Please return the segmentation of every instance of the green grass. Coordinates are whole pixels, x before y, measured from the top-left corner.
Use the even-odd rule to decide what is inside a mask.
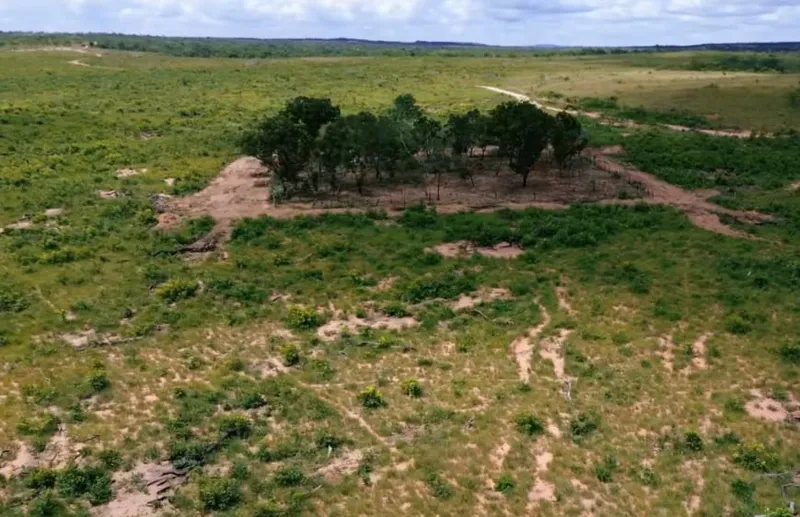
[[[795,140],[726,140],[698,135],[634,132],[588,124],[594,144],[624,144],[631,163],[685,187],[720,187],[722,202],[778,214],[777,222],[754,231],[763,241],[733,239],[697,229],[680,212],[657,206],[575,206],[563,211],[528,210],[446,215],[414,208],[395,220],[346,214],[280,220],[265,218],[237,222],[230,244],[204,261],[186,262],[177,250],[209,230],[214,221],[198,218],[170,236],[156,233],[149,195],[170,190],[162,181],[171,176],[200,188],[234,157],[236,139],[247,122],[296,95],[329,95],[347,111],[384,106],[399,92],[411,91],[432,113],[493,105],[503,98],[473,87],[478,84],[512,85],[515,77],[560,64],[533,60],[406,59],[284,60],[248,67],[244,62],[116,55],[85,60],[126,72],[69,66],[72,55],[1,53],[0,225],[30,217],[34,229],[5,231],[0,238],[0,448],[14,450],[19,440],[48,454],[62,424],[70,443],[87,445],[78,469],[15,476],[4,486],[7,493],[32,498],[28,515],[77,515],[108,496],[108,476],[143,461],[164,460],[195,471],[171,502],[179,516],[205,511],[247,515],[349,515],[417,514],[528,513],[528,494],[539,479],[555,485],[556,502],[540,502],[538,515],[580,515],[583,499],[595,499],[597,515],[679,513],[696,492],[703,512],[780,506],[780,489],[757,473],[790,468],[800,461],[797,432],[792,427],[756,420],[743,411],[753,389],[798,398],[797,342],[800,320],[796,194],[784,188],[797,178]],[[527,253],[510,261],[473,256],[442,258],[425,249],[464,238],[485,246],[507,241],[523,244]],[[415,318],[420,325],[400,330],[361,328],[327,340],[318,335],[319,326],[351,317],[372,318],[377,314]],[[510,344],[550,318],[533,345],[530,379],[522,388]],[[540,347],[564,331],[564,374],[573,378],[569,401]],[[87,328],[122,338],[117,344],[74,350],[57,337]],[[509,295],[457,311],[453,301],[480,288],[504,288]],[[692,342],[709,332],[705,370],[695,367]],[[148,173],[120,180],[113,174],[120,167],[148,168]],[[671,335],[673,371],[668,370],[659,339]],[[341,476],[325,476],[322,469],[339,460],[351,466]],[[21,507],[3,501],[0,514],[26,515]],[[560,306],[556,287],[565,287],[573,313]],[[94,191],[114,189],[125,196],[103,201]],[[545,451],[554,456],[543,472],[536,458]],[[66,210],[49,222],[42,212],[50,207]],[[581,61],[563,57],[566,68]]]

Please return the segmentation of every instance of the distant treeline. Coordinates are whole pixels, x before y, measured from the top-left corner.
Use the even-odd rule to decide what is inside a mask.
[[[757,52],[800,51],[800,43],[764,43],[714,44],[683,47],[676,46],[628,47],[589,47],[545,46],[516,47],[496,46],[468,43],[426,41],[408,42],[375,41],[354,39],[268,39],[246,38],[193,38],[148,36],[102,33],[86,33],[78,34],[0,32],[0,46],[55,46],[76,45],[113,50],[162,53],[168,55],[182,57],[258,58],[347,56],[398,56],[491,57],[611,55],[638,54],[687,50],[717,50]],[[702,69],[733,70],[790,71],[778,58],[770,56],[766,58],[733,59],[728,62],[704,64]]]

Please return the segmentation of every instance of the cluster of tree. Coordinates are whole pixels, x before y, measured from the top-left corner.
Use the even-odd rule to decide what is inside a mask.
[[[458,173],[463,179],[472,178],[468,161],[474,149],[482,149],[482,159],[487,146],[497,146],[499,155],[506,158],[511,169],[521,176],[523,188],[534,165],[548,148],[554,162],[562,169],[568,167],[588,142],[579,120],[564,111],[553,117],[532,104],[513,101],[500,104],[487,114],[474,110],[464,113],[453,113],[443,122],[430,117],[417,104],[412,94],[398,96],[392,106],[382,113],[362,112],[345,116],[329,99],[298,97],[291,101],[278,114],[262,119],[242,140],[243,151],[260,159],[273,169],[278,195],[290,195],[299,191],[316,192],[325,187],[338,193],[345,178],[352,178],[361,194],[368,176],[395,178],[399,171],[422,168],[426,173],[435,174],[439,186],[444,173]]]

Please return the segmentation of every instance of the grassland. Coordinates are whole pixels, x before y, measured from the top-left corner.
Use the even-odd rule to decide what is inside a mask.
[[[657,206],[576,206],[557,212],[535,210],[441,215],[417,208],[392,221],[379,212],[276,220],[267,217],[239,222],[225,248],[191,263],[177,251],[214,226],[208,218],[194,219],[172,234],[156,233],[152,194],[185,195],[201,189],[236,155],[236,140],[247,123],[298,95],[329,96],[347,112],[384,107],[399,93],[412,92],[427,111],[443,116],[453,109],[489,108],[505,99],[475,86],[494,85],[538,96],[550,91],[573,97],[618,97],[621,104],[656,110],[685,109],[724,125],[775,131],[800,126],[787,95],[799,84],[797,75],[675,71],[615,57],[515,58],[346,58],[242,61],[112,53],[0,52],[0,270],[0,467],[5,475],[0,514],[15,516],[123,515],[115,503],[134,501],[160,461],[178,469],[176,487],[160,511],[182,515],[384,515],[388,507],[396,515],[750,515],[782,504],[778,482],[761,474],[796,469],[800,461],[798,425],[782,419],[797,406],[799,361],[800,213],[800,146],[795,138],[740,140],[639,128],[614,128],[586,121],[593,145],[624,145],[630,163],[684,188],[716,188],[719,204],[774,214],[776,222],[755,228],[732,223],[755,238],[739,240],[698,229],[679,211]],[[466,240],[487,246],[510,240],[525,247],[517,258],[499,259],[470,253],[446,258],[432,251],[439,244]],[[96,192],[114,190],[118,196],[104,200]],[[123,167],[141,173],[117,178]],[[13,468],[39,464],[33,473]],[[380,321],[396,329],[369,328]]]

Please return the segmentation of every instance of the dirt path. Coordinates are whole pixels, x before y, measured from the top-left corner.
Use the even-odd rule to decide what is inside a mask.
[[[570,114],[583,116],[597,120],[602,124],[611,126],[635,128],[647,128],[651,126],[628,120],[609,120],[604,118],[602,113],[581,111],[574,110],[545,105],[526,95],[490,86],[478,86],[481,88],[494,92],[510,96],[522,102],[529,102],[544,110],[554,112],[559,112],[563,111]],[[721,136],[739,138],[750,138],[754,133],[749,130],[731,130],[701,129],[678,125],[666,124],[662,124],[657,126],[679,132],[696,132],[714,136]],[[763,136],[770,136],[768,133]]]
[[[734,237],[747,238],[753,238],[748,234],[738,231],[722,223],[719,216],[724,215],[744,223],[757,224],[773,220],[772,216],[750,211],[731,210],[707,201],[702,194],[689,191],[661,180],[650,174],[646,173],[631,166],[620,163],[608,155],[608,149],[589,149],[585,154],[592,159],[596,167],[608,172],[621,175],[628,181],[641,184],[645,189],[646,194],[643,202],[672,206],[683,211],[696,226],[718,233]],[[640,201],[608,200],[603,204],[633,204]],[[619,150],[613,147],[613,151]]]
[[[88,68],[100,69],[107,70],[114,70],[117,71],[125,69],[115,67],[111,67],[87,64],[80,60],[73,60],[68,62],[70,65],[83,67]]]

